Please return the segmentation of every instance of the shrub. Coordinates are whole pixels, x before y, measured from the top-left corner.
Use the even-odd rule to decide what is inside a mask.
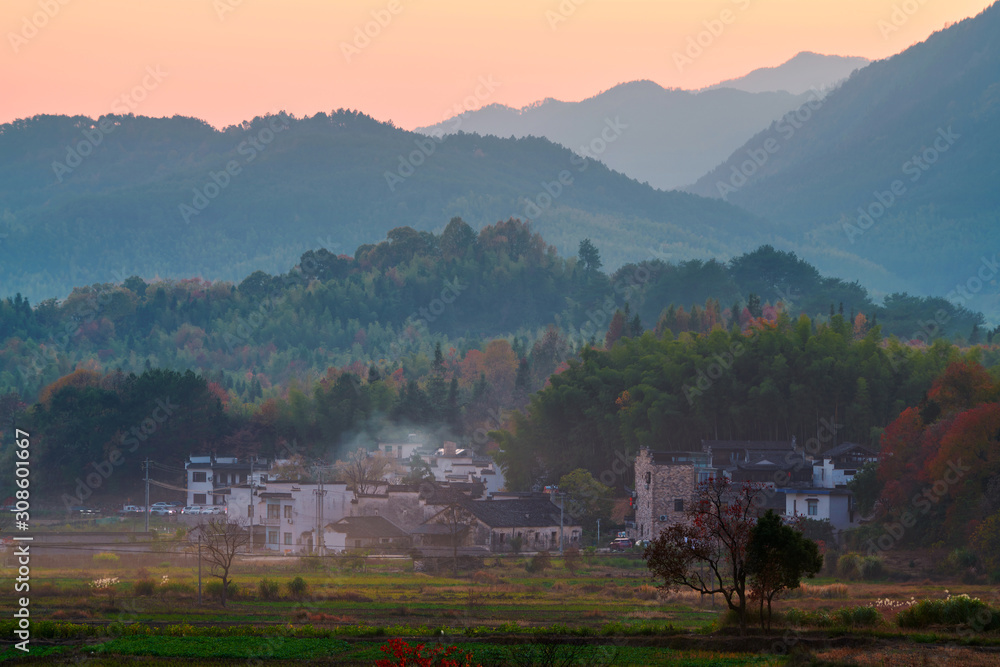
[[[1000,629],[1000,610],[993,609],[988,604],[977,598],[972,598],[965,594],[957,596],[951,596],[944,600],[922,600],[899,613],[896,618],[897,625],[904,628],[923,628],[933,625],[966,625],[977,631]]]
[[[162,594],[167,594],[184,595],[196,593],[196,589],[194,585],[181,582],[169,582],[160,586],[160,590]]]
[[[156,592],[157,584],[152,578],[144,578],[135,582],[133,586],[133,594],[137,596],[151,596]]]
[[[276,582],[263,577],[258,583],[258,597],[262,600],[273,600],[279,598],[279,584]]]
[[[867,580],[879,579],[883,574],[883,559],[879,556],[870,555],[862,558],[860,562],[860,575],[862,579]]]
[[[979,561],[977,555],[972,551],[964,547],[960,547],[952,551],[947,558],[948,564],[954,569],[969,569],[977,566]]]
[[[840,556],[837,560],[837,572],[838,576],[852,580],[857,578],[860,570],[860,566],[861,558],[859,554],[851,552]]]
[[[523,538],[521,535],[517,535],[510,540],[511,549],[514,554],[518,554],[521,552],[523,545]]]
[[[837,576],[851,580],[863,579],[870,580],[881,578],[884,574],[883,559],[879,556],[872,555],[864,556],[854,552],[850,552],[841,556],[837,559]]]
[[[223,588],[222,583],[219,579],[214,581],[210,581],[204,585],[204,593],[210,597],[216,597],[221,599]],[[238,593],[237,585],[234,582],[230,581],[226,591],[226,595],[227,599],[232,599],[236,597]]]
[[[117,565],[120,561],[120,557],[116,554],[112,552],[101,552],[94,555],[92,559],[96,564],[107,565]]]
[[[493,574],[484,570],[480,570],[475,572],[472,576],[473,581],[479,584],[494,585],[500,583],[500,578]]]
[[[849,607],[838,610],[837,615],[842,624],[849,626],[866,627],[873,627],[879,625],[882,621],[882,615],[875,607],[869,606],[858,606],[851,608]]]
[[[535,554],[530,560],[526,566],[526,570],[531,573],[540,573],[552,566],[551,565],[551,557],[548,551],[542,551]]]
[[[297,576],[286,584],[289,594],[293,597],[302,597],[307,593],[308,585],[306,581],[301,577]]]

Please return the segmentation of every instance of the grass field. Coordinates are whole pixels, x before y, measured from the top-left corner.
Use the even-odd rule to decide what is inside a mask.
[[[929,657],[946,655],[966,667],[1000,663],[1000,636],[996,632],[960,633],[961,628],[901,629],[892,621],[906,601],[966,593],[995,603],[995,590],[985,586],[946,585],[929,581],[900,583],[870,582],[838,585],[831,579],[810,580],[803,589],[776,603],[777,627],[768,637],[755,628],[752,637],[738,638],[724,620],[724,601],[686,592],[665,595],[655,588],[641,559],[634,556],[587,556],[578,570],[570,573],[556,557],[550,570],[528,574],[523,557],[489,558],[482,568],[452,576],[413,572],[410,560],[255,558],[239,563],[234,575],[238,591],[225,607],[205,590],[198,605],[196,565],[168,556],[152,554],[141,563],[78,562],[73,567],[33,568],[30,598],[33,622],[32,662],[70,664],[84,655],[90,664],[205,664],[244,664],[251,658],[273,663],[373,665],[387,639],[401,636],[409,641],[454,644],[472,653],[477,665],[783,665],[789,652],[802,651],[820,664],[921,664]],[[840,610],[878,604],[877,623],[854,628]],[[0,605],[14,608],[13,578],[0,580]],[[288,583],[300,576],[306,588],[293,594]],[[0,660],[24,657],[6,645]],[[118,581],[102,588],[91,585],[100,578]],[[832,642],[826,638],[847,635],[850,641]],[[895,662],[896,654],[914,662]]]

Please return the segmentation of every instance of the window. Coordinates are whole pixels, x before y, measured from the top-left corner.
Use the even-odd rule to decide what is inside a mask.
[[[648,488],[651,483],[651,473],[652,472],[648,471],[645,474],[645,483]]]
[[[206,494],[193,494],[193,503],[196,505],[205,505],[207,501],[206,500]]]
[[[353,542],[355,542],[355,548],[360,548],[361,546],[361,542],[363,542],[359,539],[357,539]]]
[[[285,505],[283,508],[284,516],[286,519],[290,519],[293,517],[292,510],[292,506],[290,505]]]
[[[284,532],[284,544],[289,546],[292,545],[292,533],[288,532]]]
[[[674,512],[684,512],[684,499],[674,499]]]
[[[818,516],[818,500],[814,499],[807,499],[808,516]]]
[[[203,483],[206,482],[206,472],[200,471],[202,472],[192,472],[192,482],[199,482]]]
[[[712,473],[708,472],[698,472],[698,483],[701,484],[709,482],[713,478]]]
[[[554,544],[556,543],[558,539],[557,535],[557,531],[552,531],[551,534],[551,539],[550,544]]]
[[[221,473],[217,475],[217,481],[221,484],[226,484],[228,479],[227,474],[223,473]]]
[[[254,516],[254,508],[253,504],[249,504],[248,507],[247,514],[248,518],[252,519]]]
[[[267,504],[267,519],[276,519],[280,518],[280,505],[274,504]]]
[[[272,544],[277,545],[278,543],[278,531],[268,531],[267,538],[268,544]]]

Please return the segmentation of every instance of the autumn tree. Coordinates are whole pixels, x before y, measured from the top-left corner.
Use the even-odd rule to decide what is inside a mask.
[[[605,349],[611,349],[614,345],[625,333],[626,322],[625,316],[620,309],[616,311],[610,322],[605,338]]]
[[[689,588],[703,594],[721,593],[730,609],[738,615],[741,635],[747,630],[748,576],[748,559],[751,536],[767,491],[766,484],[748,482],[737,485],[726,478],[713,478],[698,485],[696,498],[687,511],[686,521],[669,525],[644,550],[643,556],[652,575],[663,580],[662,589],[669,591]]]

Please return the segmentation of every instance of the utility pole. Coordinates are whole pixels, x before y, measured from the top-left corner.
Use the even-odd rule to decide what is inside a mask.
[[[149,460],[147,456],[145,460],[145,504],[144,508],[145,520],[145,531],[149,533]]]
[[[600,518],[598,518],[597,521],[597,541],[595,546],[599,546],[600,544]]]
[[[248,513],[251,509],[255,510],[256,506],[254,495],[254,484],[253,469],[256,456],[250,456],[250,473],[249,477],[250,489],[250,495]],[[248,554],[252,553],[254,537],[254,527],[253,523],[255,517],[248,516],[248,528],[250,532],[250,539],[248,540],[247,551]]]
[[[202,605],[202,549],[201,551],[202,538],[201,531],[199,531],[198,540],[198,604]]]
[[[315,545],[317,555],[325,555],[325,549],[323,529],[324,511],[324,501],[325,493],[323,479],[323,474],[324,468],[321,466],[317,466],[318,478],[318,489],[313,492],[316,494],[316,514],[317,520]]]
[[[564,531],[563,527],[564,505],[564,495],[560,490],[559,494],[560,500],[560,534],[559,538],[560,550],[560,555],[564,554],[563,553],[563,533]]]

